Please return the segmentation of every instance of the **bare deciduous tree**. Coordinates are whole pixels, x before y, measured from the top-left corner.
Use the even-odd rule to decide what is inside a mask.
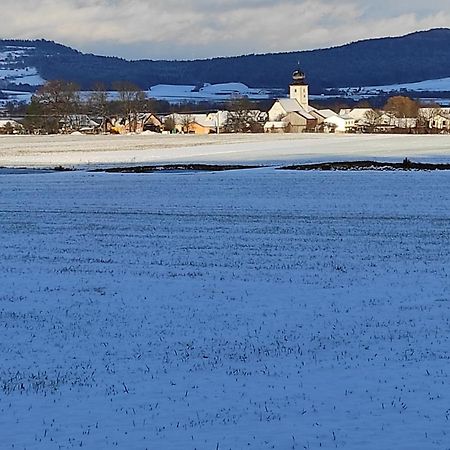
[[[364,114],[364,119],[367,124],[370,131],[373,132],[376,128],[381,122],[381,114],[377,111],[371,109]]]
[[[93,88],[90,92],[87,101],[87,105],[89,113],[92,113],[101,118],[102,118],[103,127],[103,131],[106,131],[106,126],[107,120],[110,110],[110,104],[108,96],[108,92],[104,83],[99,82],[94,84]]]
[[[137,126],[138,114],[145,105],[147,99],[145,93],[136,85],[132,83],[124,81],[114,83],[113,88],[118,92],[118,100],[117,100],[120,112],[127,119],[128,129],[129,132],[136,132]]]
[[[182,115],[181,116],[181,123],[183,132],[188,134],[189,133],[190,133],[192,125],[194,122],[194,117],[190,114],[184,114]]]
[[[435,120],[442,112],[440,105],[429,105],[428,107],[420,108],[418,116],[418,121],[417,126],[423,130],[427,130],[431,131],[436,128]]]
[[[253,103],[246,98],[237,98],[229,104],[228,111],[229,109],[227,120],[225,126],[225,131],[230,133],[243,132],[264,132],[264,127],[262,117],[260,117],[260,112],[255,107]]]
[[[37,115],[45,117],[44,126],[47,132],[58,132],[60,123],[65,127],[69,122],[69,117],[78,114],[80,109],[80,97],[79,86],[72,82],[68,82],[61,80],[56,80],[45,83],[36,93],[32,99],[32,105]]]

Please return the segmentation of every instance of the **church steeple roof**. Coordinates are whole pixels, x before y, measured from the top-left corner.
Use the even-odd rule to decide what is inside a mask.
[[[306,83],[306,77],[304,73],[299,69],[298,69],[294,71],[292,75],[292,80],[291,84],[294,85],[305,85]]]

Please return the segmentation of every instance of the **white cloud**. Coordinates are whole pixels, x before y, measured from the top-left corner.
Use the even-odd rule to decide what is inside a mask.
[[[298,50],[341,44],[362,38],[401,34],[417,30],[450,25],[450,5],[448,0],[434,0],[431,6],[421,0],[409,0],[407,4],[385,0],[261,0],[129,0],[3,0],[1,36],[5,38],[47,38],[73,46],[81,50],[133,58],[187,58]]]

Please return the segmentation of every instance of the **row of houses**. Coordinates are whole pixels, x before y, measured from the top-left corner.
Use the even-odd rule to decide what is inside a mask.
[[[450,108],[420,108],[417,117],[399,117],[391,112],[379,111],[369,108],[342,109],[338,112],[328,109],[316,109],[309,104],[309,89],[304,73],[297,69],[294,73],[289,89],[289,97],[276,100],[268,112],[256,110],[241,112],[221,110],[201,114],[193,113],[175,113],[161,116],[151,113],[130,114],[126,117],[90,117],[86,115],[69,115],[59,120],[59,128],[61,132],[104,133],[122,134],[133,133],[167,133],[206,134],[241,131],[263,131],[267,133],[293,133],[314,132],[337,133],[374,132],[416,131],[420,128],[440,132],[450,132]],[[12,119],[0,120],[0,133],[21,133],[25,131],[22,124]],[[236,124],[236,121],[247,121],[259,127],[247,127],[243,124]]]
[[[305,80],[305,75],[300,70],[293,73],[293,78],[290,88],[290,98],[277,99],[268,113],[268,120],[263,127],[266,133],[284,133],[319,132],[338,133],[371,132],[391,132],[397,130],[417,130],[419,127],[444,132],[450,132],[450,108],[420,108],[416,117],[399,117],[391,112],[379,111],[369,108],[342,109],[338,112],[328,109],[317,109],[309,105],[309,99],[308,86]]]
[[[254,120],[267,133],[301,133],[305,132],[344,133],[376,132],[385,133],[408,130],[412,132],[416,130],[425,128],[437,132],[450,132],[450,108],[420,108],[418,117],[412,118],[400,118],[389,112],[377,111],[367,108],[342,109],[337,113],[329,109],[320,109],[309,108],[308,111],[291,99],[279,99],[268,113],[263,111],[253,110]],[[142,133],[178,133],[203,135],[216,133],[233,132],[227,125],[230,113],[221,110],[205,114],[173,114],[160,116],[150,113],[141,113],[132,118],[113,117],[109,118],[92,118],[86,115],[72,115],[60,120],[60,131],[64,133],[79,132],[88,134],[105,133],[117,134]],[[0,119],[0,134],[21,134],[25,132],[25,128],[19,121],[12,119]],[[35,133],[45,132],[36,128]]]
[[[176,133],[195,134],[204,135],[223,131],[228,118],[228,111],[216,111],[214,112],[199,114],[193,114],[189,113],[183,114],[175,113],[167,115],[156,115],[152,113],[141,113],[128,117],[122,118],[120,117],[106,118],[105,121],[98,125],[103,131],[118,134],[126,134],[131,132],[138,133],[162,133],[160,132]]]
[[[177,133],[202,135],[225,132],[231,113],[225,110],[220,110],[201,114],[188,113],[184,114],[176,113],[165,115],[158,115],[151,113],[142,113],[134,114],[124,117],[91,117],[85,114],[77,114],[69,115],[59,120],[59,129],[61,133],[81,132],[87,134],[108,133],[112,134],[147,133]],[[24,126],[15,120],[9,119],[0,120],[0,134],[19,134],[25,132]],[[255,120],[263,125],[267,118],[267,113],[259,110],[253,110],[249,112]],[[34,132],[38,134],[46,132],[37,127]]]

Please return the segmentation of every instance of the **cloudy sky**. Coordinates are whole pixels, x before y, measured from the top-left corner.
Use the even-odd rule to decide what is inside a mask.
[[[119,56],[129,59],[147,58],[156,59],[185,59],[309,49],[342,44],[363,38],[399,35],[414,31],[438,27],[450,27],[450,0],[261,0],[2,0],[0,37],[5,38],[49,39],[72,46],[84,52]]]

